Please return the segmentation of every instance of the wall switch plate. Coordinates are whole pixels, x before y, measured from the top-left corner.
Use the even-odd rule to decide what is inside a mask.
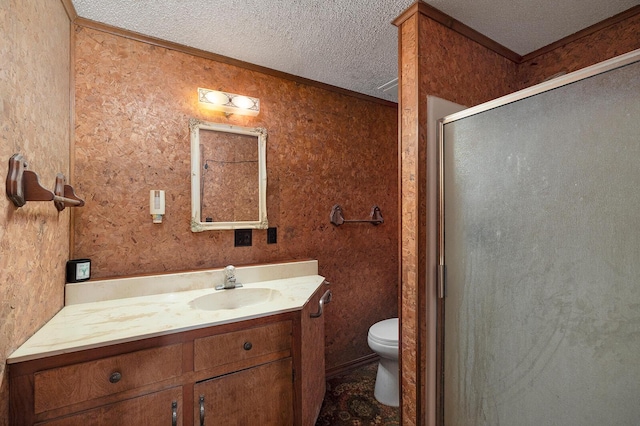
[[[267,229],[267,244],[273,244],[277,243],[277,228],[273,227]]]
[[[252,229],[235,229],[235,241],[234,246],[237,247],[252,246]]]

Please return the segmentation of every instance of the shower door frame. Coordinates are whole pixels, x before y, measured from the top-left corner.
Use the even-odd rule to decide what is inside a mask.
[[[437,194],[438,204],[427,209],[435,209],[437,218],[437,232],[429,238],[436,238],[437,269],[436,274],[436,296],[431,292],[427,291],[427,298],[436,298],[436,300],[427,300],[427,306],[437,306],[437,321],[435,334],[426,339],[436,347],[435,400],[427,401],[427,407],[436,408],[436,423],[444,426],[444,353],[445,325],[444,320],[446,296],[446,269],[444,224],[445,226],[444,183],[444,126],[449,123],[540,94],[549,91],[640,61],[640,48],[630,52],[582,69],[476,106],[448,116],[438,120],[437,145]]]

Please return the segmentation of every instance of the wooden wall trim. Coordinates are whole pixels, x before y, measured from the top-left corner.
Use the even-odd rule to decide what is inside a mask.
[[[417,13],[419,7],[422,2],[421,0],[417,0],[413,4],[394,20],[393,19],[392,24],[399,28],[405,21]]]
[[[420,0],[418,0],[393,21],[394,25],[399,26],[407,19],[416,13],[419,13],[474,41],[517,64],[521,64],[549,52],[589,35],[630,18],[640,13],[640,5],[631,8],[550,44],[527,54],[522,56],[505,47],[486,36],[471,28],[457,20]]]
[[[75,183],[75,74],[75,47],[76,41],[73,20],[77,18],[76,12],[70,0],[62,0],[63,4],[69,3],[72,14],[76,17],[70,18],[69,27],[69,136],[69,168],[67,171],[68,180],[71,184]],[[68,251],[69,259],[74,259],[75,235],[75,219],[76,209],[69,209],[69,244]],[[70,9],[65,5],[66,12],[70,16]]]
[[[421,14],[470,39],[492,51],[516,63],[522,62],[522,56],[457,20],[432,6],[420,0],[418,0],[397,18],[393,22],[394,25],[399,26],[407,19],[417,13]]]
[[[402,238],[403,232],[402,221],[403,203],[402,156],[402,140],[403,108],[402,93],[405,82],[404,81],[402,69],[402,57],[403,47],[401,27],[398,26],[397,48],[398,76],[398,103],[397,126],[397,186],[398,190],[397,199],[397,217],[399,218],[397,226],[398,239],[397,246],[398,265],[397,270],[398,284],[397,305],[398,319],[400,328],[398,342],[399,352],[398,363],[400,387],[399,392],[399,403],[400,409],[399,424],[402,424],[403,417],[402,410],[404,399],[402,389],[402,374],[403,370],[402,351],[403,334],[402,329],[403,317],[402,313],[403,303],[403,261],[403,249]]]
[[[276,77],[288,80],[340,94],[383,105],[396,108],[396,103],[328,84],[324,83],[254,64],[195,48],[156,38],[91,20],[79,17],[73,21],[76,25],[137,41],[207,59]]]
[[[401,324],[399,339],[399,366],[401,377],[400,408],[400,424],[422,424],[421,412],[424,406],[421,400],[422,380],[424,365],[420,363],[421,351],[418,298],[422,290],[419,283],[420,255],[419,231],[420,209],[420,188],[423,153],[420,148],[421,135],[424,130],[420,119],[423,91],[421,87],[420,28],[426,21],[421,18],[418,5],[414,4],[402,18],[393,22],[399,28],[398,43],[400,95],[399,100],[399,159],[400,223],[401,221],[399,244],[400,266],[399,297],[399,320]]]
[[[585,37],[603,29],[640,14],[640,5],[633,7],[593,25],[561,39],[555,42],[536,50],[523,56],[520,63],[530,61],[537,57],[547,53],[563,46],[574,42],[581,38]]]
[[[71,22],[75,21],[78,17],[77,13],[73,5],[71,0],[61,0],[61,2]]]

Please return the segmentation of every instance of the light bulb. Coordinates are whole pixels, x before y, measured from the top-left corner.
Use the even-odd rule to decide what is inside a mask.
[[[249,98],[245,96],[237,96],[233,98],[232,103],[236,106],[240,108],[248,109],[252,107],[254,105],[254,101],[253,101]]]
[[[224,105],[228,103],[229,103],[229,97],[225,94],[221,92],[215,91],[211,91],[209,92],[208,92],[204,95],[205,99],[211,103],[217,105]]]

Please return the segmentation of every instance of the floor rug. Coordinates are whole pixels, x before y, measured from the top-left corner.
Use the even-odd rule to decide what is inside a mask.
[[[377,369],[377,363],[366,365],[344,375],[332,378],[327,381],[327,390],[321,411],[315,426],[364,426],[368,425],[399,426],[399,408],[391,407],[378,403],[373,394]]]

